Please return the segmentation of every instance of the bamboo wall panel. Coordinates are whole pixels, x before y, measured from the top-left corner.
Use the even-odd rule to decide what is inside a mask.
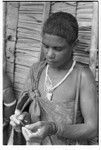
[[[11,41],[8,41],[7,44],[6,51],[6,55],[7,61],[14,63],[14,54],[15,46],[15,42]]]
[[[14,82],[14,68],[15,54],[16,38],[16,33],[18,21],[17,18],[18,20],[18,13],[19,3],[17,2],[11,3],[13,2],[7,2],[7,9],[6,24],[6,59],[7,63],[6,67],[8,75],[10,78],[13,84]]]
[[[14,68],[13,67],[14,65],[12,61],[12,63],[6,60],[7,62],[6,61],[6,66],[7,72],[8,72],[12,73]]]
[[[16,27],[18,22],[17,17],[18,19],[18,11],[19,3],[17,2],[12,3],[14,2],[8,2],[7,5],[7,26],[8,28],[16,30]]]
[[[93,2],[93,11],[92,15],[93,13],[92,26],[92,33],[91,38],[92,36],[91,40],[90,53],[90,67],[95,77],[96,77],[96,72],[95,68],[96,70],[97,60],[97,52],[98,38],[98,2]]]
[[[91,37],[92,21],[93,15],[92,11],[93,13],[93,3],[91,2],[78,2],[77,5],[77,19],[79,26],[79,33],[78,37],[79,41],[77,46],[74,51],[74,58],[79,61],[83,63],[85,63],[89,65],[89,53],[90,49]],[[82,58],[82,54],[84,54],[83,56]]]
[[[33,48],[35,52],[39,52],[40,50],[41,43],[38,44],[38,42],[35,43],[35,40],[34,42],[32,41],[31,43],[31,40],[17,40],[19,41],[16,46],[17,49],[28,50],[33,51]]]
[[[54,13],[60,11],[66,12],[70,13],[75,16],[76,14],[76,2],[52,2],[51,5],[51,13]]]
[[[23,32],[18,32],[18,36],[17,34],[18,39],[23,39],[21,38],[25,39],[23,38],[27,39],[31,39],[34,40],[41,41],[41,36],[37,34],[36,35],[33,31],[31,34],[29,33],[24,32],[26,33]]]
[[[35,63],[39,60],[40,56],[41,48],[41,33],[43,17],[44,6],[44,2],[20,2],[19,13],[18,23],[17,34],[17,40],[18,38],[16,45],[16,50],[15,57],[16,55],[15,64],[15,81],[14,86],[18,93],[21,90],[25,81],[26,76],[29,71],[30,66],[34,63]]]
[[[3,70],[6,71],[6,22],[7,18],[6,20],[7,14],[7,3],[3,3]]]

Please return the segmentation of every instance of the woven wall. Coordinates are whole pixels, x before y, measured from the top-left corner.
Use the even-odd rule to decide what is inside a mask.
[[[27,75],[29,71],[30,66],[38,61],[40,57],[41,45],[41,32],[42,24],[44,17],[43,12],[44,14],[44,7],[45,3],[43,2],[7,2],[6,22],[6,36],[7,40],[6,43],[6,50],[7,66],[6,70],[14,85],[14,87],[17,93],[19,93],[21,90],[25,81]]]
[[[15,58],[16,56],[15,63],[15,85],[14,83],[15,88],[20,89],[22,89],[24,81],[25,81],[25,74],[27,74],[29,70],[29,68],[32,64],[37,62],[39,58],[40,54],[41,44],[41,37],[40,32],[41,34],[41,28],[43,17],[44,4],[40,2],[39,3],[29,2],[23,3],[25,2],[20,2],[19,11],[18,23],[17,30],[17,36],[16,51]]]

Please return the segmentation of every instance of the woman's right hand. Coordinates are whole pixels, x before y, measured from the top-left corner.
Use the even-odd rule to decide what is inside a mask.
[[[21,129],[24,124],[23,123],[24,120],[27,113],[28,112],[24,112],[20,114],[16,114],[16,113],[10,117],[10,123],[15,130],[15,131],[20,132],[21,132]]]

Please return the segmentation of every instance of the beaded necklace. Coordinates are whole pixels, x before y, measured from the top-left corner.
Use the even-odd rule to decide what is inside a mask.
[[[46,96],[49,101],[53,100],[52,99],[54,90],[61,85],[73,70],[74,67],[76,63],[76,61],[73,61],[73,63],[71,67],[64,77],[59,81],[61,82],[59,82],[54,86],[53,87],[52,82],[48,74],[49,66],[48,64],[46,67],[46,72],[45,77],[44,90],[46,92]]]

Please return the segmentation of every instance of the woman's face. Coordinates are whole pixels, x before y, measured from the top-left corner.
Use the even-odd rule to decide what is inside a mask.
[[[47,34],[46,33],[43,35],[43,39],[42,41],[44,54],[47,62],[50,66],[55,68],[59,67],[64,66],[72,59],[72,47],[65,41],[67,40],[59,36]]]

